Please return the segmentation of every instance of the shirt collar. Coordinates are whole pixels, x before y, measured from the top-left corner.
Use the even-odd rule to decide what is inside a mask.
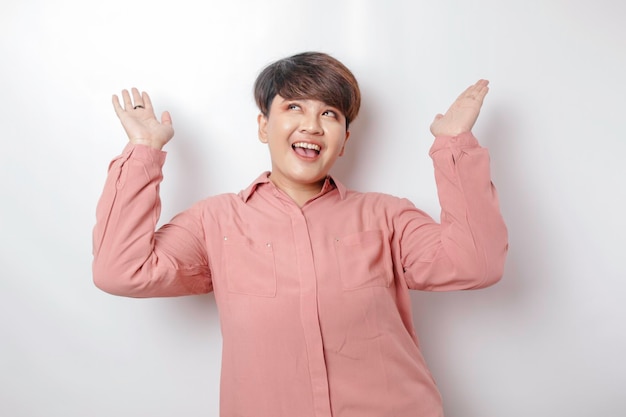
[[[271,183],[269,178],[270,172],[266,171],[254,180],[246,189],[242,190],[239,194],[244,202],[247,202],[251,196],[255,193],[258,187],[265,184]],[[319,195],[322,195],[336,188],[337,189],[341,199],[344,199],[346,194],[346,189],[344,185],[340,182],[328,175],[325,180],[324,184],[321,190]]]

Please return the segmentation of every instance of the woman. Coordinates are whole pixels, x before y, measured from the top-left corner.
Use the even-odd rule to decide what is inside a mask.
[[[350,135],[349,127],[359,111],[360,93],[355,77],[343,64],[325,53],[307,52],[280,60],[263,69],[255,84],[255,98],[259,107],[258,138],[270,148],[271,171],[262,174],[246,189],[237,194],[217,195],[198,202],[155,232],[159,214],[159,186],[165,154],[160,150],[174,135],[170,114],[165,111],[157,121],[148,93],[122,91],[123,103],[114,95],[113,106],[130,140],[123,153],[111,163],[103,194],[98,205],[94,239],[94,280],[98,287],[113,294],[135,297],[176,296],[214,291],[220,313],[223,347],[220,407],[222,416],[289,417],[442,416],[441,397],[421,355],[412,322],[409,289],[442,291],[485,287],[500,279],[507,250],[507,234],[490,177],[488,152],[479,146],[471,131],[489,87],[482,79],[463,92],[444,115],[437,115],[430,129],[436,139],[431,149],[442,212],[440,225],[408,201],[380,193],[361,193],[347,189],[328,172],[344,151]]]

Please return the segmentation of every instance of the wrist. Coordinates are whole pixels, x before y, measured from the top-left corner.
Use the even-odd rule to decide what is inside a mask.
[[[436,136],[434,141],[430,149],[429,153],[431,154],[438,151],[443,149],[460,148],[469,148],[476,147],[480,146],[479,143],[472,133],[473,132],[465,132],[456,136],[444,135]]]
[[[164,144],[157,143],[153,141],[148,139],[138,138],[132,138],[128,140],[133,144],[136,145],[142,145],[151,147],[158,150],[162,150]]]

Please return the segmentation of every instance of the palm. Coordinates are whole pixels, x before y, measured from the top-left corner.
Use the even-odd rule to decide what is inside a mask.
[[[117,96],[113,95],[113,106],[131,142],[137,144],[145,144],[160,149],[173,137],[174,133],[171,118],[168,112],[163,112],[160,123],[156,117],[149,97],[147,93],[139,94],[138,89],[132,88],[133,100],[126,89],[122,91],[124,106],[121,105]]]
[[[484,98],[488,91],[488,81],[484,80],[480,80],[465,90],[455,101],[450,107],[444,115],[438,114],[429,128],[434,136],[456,136],[462,133],[471,131],[478,117]]]

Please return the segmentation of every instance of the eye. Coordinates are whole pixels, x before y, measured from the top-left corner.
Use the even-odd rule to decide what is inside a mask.
[[[290,110],[299,110],[301,108],[300,105],[299,105],[295,103],[291,103],[286,107]]]
[[[337,118],[337,113],[335,111],[331,110],[327,110],[322,113],[323,116],[327,116],[335,118]]]

